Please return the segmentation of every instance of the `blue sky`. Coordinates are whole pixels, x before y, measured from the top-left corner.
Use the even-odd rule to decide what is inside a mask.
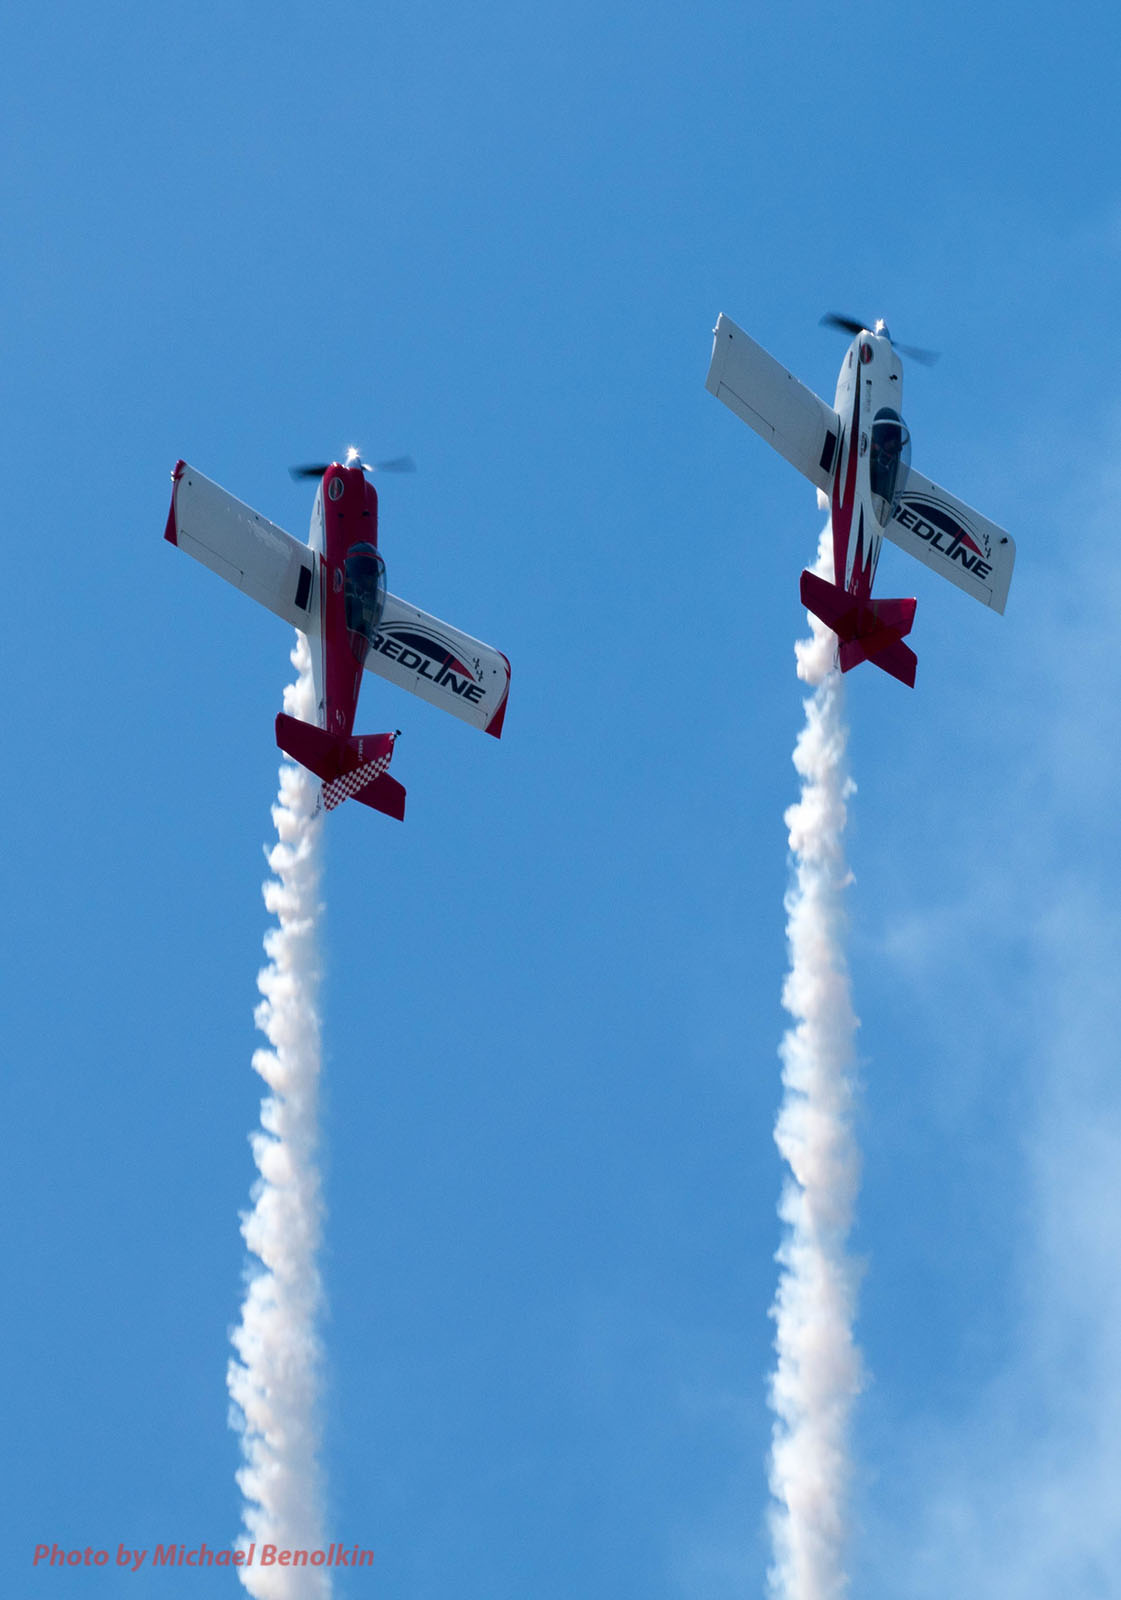
[[[1117,505],[1121,455],[1116,304],[1121,238],[1114,12],[1084,3],[1052,16],[1004,6],[649,6],[314,8],[42,7],[10,22],[3,57],[3,393],[9,574],[4,992],[5,1419],[15,1473],[0,1516],[0,1588],[22,1596],[112,1591],[96,1573],[31,1573],[33,1546],[232,1542],[240,1518],[223,1378],[239,1302],[258,1081],[249,1068],[277,756],[270,727],[290,672],[288,631],[162,543],[172,465],[179,455],[301,536],[311,501],[285,468],[357,444],[373,458],[411,451],[421,471],[383,485],[381,537],[392,590],[506,650],[514,680],[501,744],[370,681],[359,723],[404,729],[393,767],[410,792],[404,828],[351,806],[330,819],[326,888],[327,1471],[331,1536],[377,1549],[375,1575],[337,1584],[340,1597],[729,1599],[763,1592],[777,1156],[786,807],[795,796],[797,580],[820,530],[812,492],[703,389],[713,322],[722,309],[827,398],[845,345],[816,324],[826,309],[886,319],[900,340],[942,349],[940,365],[904,376],[916,465],[1015,534],[1019,564],[1003,620],[887,549],[878,587],[918,595],[916,691],[867,670],[851,675],[850,963],[860,1028],[863,1183],[854,1247],[866,1265],[857,1333],[871,1377],[854,1425],[853,1595],[1105,1598],[1121,1562],[1118,993]],[[234,1592],[218,1575],[138,1574],[130,1595]]]

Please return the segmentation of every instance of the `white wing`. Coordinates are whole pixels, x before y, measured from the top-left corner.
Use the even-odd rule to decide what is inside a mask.
[[[173,474],[174,485],[165,538],[295,627],[307,632],[314,594],[317,563],[313,551],[184,462],[178,463]]]
[[[722,313],[714,331],[714,341],[706,387],[822,491],[831,489],[841,425],[836,412],[815,395]]]
[[[498,738],[501,734],[510,680],[510,665],[504,654],[389,594],[365,664],[367,669]]]
[[[950,581],[999,613],[1004,611],[1015,558],[1015,545],[1009,534],[911,468],[884,534],[887,538]]]

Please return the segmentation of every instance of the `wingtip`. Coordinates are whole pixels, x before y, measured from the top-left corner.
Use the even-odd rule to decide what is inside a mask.
[[[180,458],[171,472],[171,478],[173,484],[171,502],[164,533],[165,540],[176,546],[178,545],[176,521],[176,490],[187,464]]]
[[[501,701],[494,714],[486,726],[485,732],[496,738],[501,737],[508,702],[511,672],[510,662],[503,652],[496,651],[506,665],[507,678],[505,691]]]

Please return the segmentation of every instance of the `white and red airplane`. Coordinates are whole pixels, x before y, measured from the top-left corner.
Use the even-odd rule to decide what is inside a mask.
[[[511,670],[505,655],[387,593],[384,561],[378,549],[378,499],[356,450],[350,450],[344,463],[293,469],[294,476],[320,478],[306,546],[183,462],[176,463],[166,538],[308,636],[318,721],[315,725],[280,713],[275,720],[278,746],[322,780],[322,800],[329,810],[351,797],[398,820],[404,818],[405,788],[387,773],[397,733],[355,737],[352,732],[364,667],[498,738],[502,732]],[[406,457],[384,466],[412,466]]]
[[[804,570],[801,579],[801,602],[838,635],[839,665],[844,672],[866,659],[913,687],[917,657],[903,641],[913,625],[916,599],[872,599],[871,590],[883,536],[999,613],[1004,611],[1016,550],[1008,534],[909,466],[910,440],[901,412],[902,364],[882,320],[871,331],[852,319],[831,315],[821,321],[855,335],[842,365],[832,408],[815,395],[722,313],[717,323],[706,387],[818,487],[822,508],[829,507],[832,527],[834,582]],[[903,348],[905,353],[929,362],[930,353]]]

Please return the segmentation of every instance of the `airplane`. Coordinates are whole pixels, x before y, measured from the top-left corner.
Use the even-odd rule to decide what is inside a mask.
[[[917,656],[903,641],[914,623],[916,599],[873,599],[871,591],[883,536],[1000,614],[1004,612],[1015,556],[1015,544],[1007,533],[910,467],[910,436],[901,414],[902,362],[882,319],[871,330],[856,320],[829,313],[821,322],[854,335],[841,367],[833,408],[827,405],[722,313],[717,322],[706,387],[818,487],[820,505],[831,513],[834,582],[803,570],[800,587],[801,603],[837,634],[840,671],[844,673],[865,659],[913,688]],[[903,353],[930,363],[932,354],[903,346]]]
[[[405,788],[387,773],[397,732],[355,737],[353,729],[363,669],[377,674],[497,738],[502,735],[511,669],[504,654],[432,617],[387,592],[385,562],[378,548],[378,497],[365,472],[374,470],[351,448],[344,461],[292,469],[293,477],[319,479],[306,546],[180,459],[175,467],[165,538],[304,633],[309,641],[317,716],[315,725],[280,712],[275,721],[277,745],[322,780],[321,803],[330,811],[350,797],[399,821],[404,819]],[[396,458],[380,468],[412,469],[408,458]]]

